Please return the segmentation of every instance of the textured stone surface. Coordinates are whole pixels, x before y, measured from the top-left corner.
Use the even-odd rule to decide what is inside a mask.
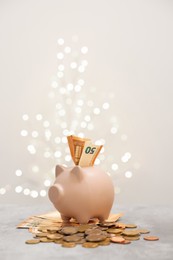
[[[157,206],[153,207],[141,206],[114,206],[112,213],[124,212],[124,215],[121,220],[122,222],[131,223],[135,223],[139,227],[148,229],[152,232],[150,234],[159,236],[160,240],[153,242],[145,241],[142,239],[134,242],[128,245],[112,244],[110,246],[100,247],[89,249],[84,248],[79,245],[74,248],[64,248],[59,245],[52,243],[45,243],[33,245],[26,245],[24,241],[31,238],[31,236],[27,230],[16,229],[17,224],[29,216],[40,214],[53,210],[49,205],[45,206],[36,205],[32,207],[12,205],[0,205],[1,236],[0,245],[1,259],[35,260],[41,259],[52,260],[56,259],[85,260],[101,260],[113,259],[122,260],[139,260],[143,259],[152,260],[173,260],[173,207],[165,207]]]

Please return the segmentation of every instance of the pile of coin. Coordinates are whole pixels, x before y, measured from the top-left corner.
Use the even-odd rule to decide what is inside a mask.
[[[140,229],[134,224],[127,224],[119,222],[113,221],[110,222],[106,221],[102,223],[79,224],[76,222],[60,223],[56,226],[52,226],[40,225],[36,227],[30,227],[29,230],[33,235],[32,239],[26,241],[26,244],[48,243],[52,242],[56,244],[60,244],[63,247],[71,248],[77,245],[81,245],[85,248],[95,248],[99,246],[107,246],[111,244],[111,243],[125,245],[129,244],[133,241],[139,240],[143,235],[143,239],[147,241],[155,241],[160,239],[156,236],[145,236],[151,231],[144,229]]]

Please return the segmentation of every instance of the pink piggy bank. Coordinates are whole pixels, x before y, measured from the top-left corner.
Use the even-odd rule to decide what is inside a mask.
[[[68,221],[72,218],[74,218],[80,223],[87,223],[92,218],[98,218],[102,222],[108,218],[111,209],[113,204],[114,198],[114,189],[113,184],[109,175],[99,168],[94,166],[90,167],[79,167],[81,166],[67,167],[56,165],[56,179],[54,185],[50,187],[48,195],[49,195],[49,198],[54,205],[56,209],[60,212],[61,216],[64,221]]]

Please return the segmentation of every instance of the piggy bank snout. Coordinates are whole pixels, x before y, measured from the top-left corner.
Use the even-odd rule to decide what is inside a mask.
[[[55,184],[49,188],[49,190],[48,195],[50,200],[54,203],[56,203],[61,197],[62,199],[62,197],[64,193],[63,187],[59,184]]]

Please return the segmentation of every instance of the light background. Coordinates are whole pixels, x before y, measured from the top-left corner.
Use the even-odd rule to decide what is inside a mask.
[[[127,147],[137,161],[140,162],[141,168],[128,180],[124,178],[120,185],[121,191],[115,200],[119,204],[146,204],[151,205],[158,204],[173,205],[173,166],[172,162],[173,152],[173,78],[172,74],[173,66],[173,1],[143,1],[137,0],[125,1],[107,0],[103,1],[93,0],[84,1],[80,0],[67,1],[51,0],[15,0],[0,0],[0,117],[1,121],[0,134],[0,186],[15,182],[15,169],[28,163],[27,159],[24,154],[24,147],[19,133],[21,129],[21,115],[26,112],[34,113],[44,106],[44,100],[50,88],[50,79],[57,69],[57,40],[60,36],[68,40],[76,33],[79,37],[80,43],[89,47],[88,61],[89,65],[85,77],[88,86],[95,86],[98,91],[98,98],[101,91],[106,89],[108,93],[113,91],[115,95],[115,102],[111,110],[118,117],[121,132],[128,134],[128,142]],[[22,196],[10,191],[0,197],[1,203],[37,203],[39,200],[26,201]],[[112,152],[117,142],[112,139]],[[44,203],[48,203],[46,198]]]

